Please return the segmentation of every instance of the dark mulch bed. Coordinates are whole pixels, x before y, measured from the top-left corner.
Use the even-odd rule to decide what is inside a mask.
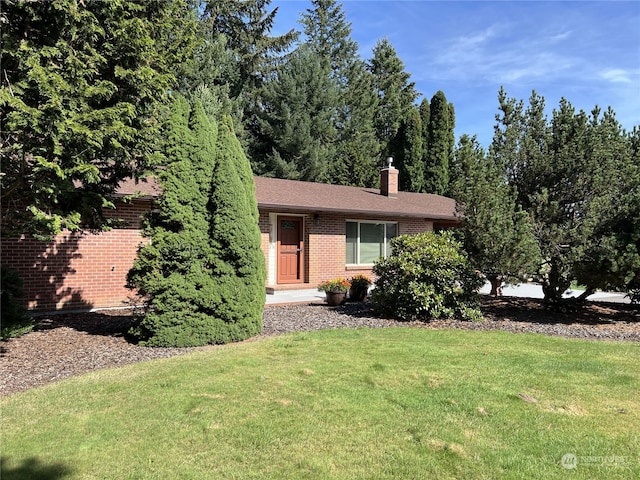
[[[482,309],[487,321],[474,323],[455,320],[437,320],[429,322],[401,322],[375,317],[369,303],[355,303],[334,307],[318,304],[296,305],[265,307],[262,337],[297,331],[308,331],[329,328],[365,327],[380,328],[408,325],[424,328],[448,328],[474,330],[500,330],[517,333],[526,332],[586,339],[640,342],[640,313],[638,309],[626,304],[592,303],[578,313],[560,313],[547,310],[540,300],[510,297],[496,298],[484,297]],[[131,313],[127,311],[112,310],[92,313],[59,314],[39,317],[34,331],[22,337],[0,343],[0,395],[7,395],[93,370],[182,354],[189,351],[211,348],[215,346],[184,349],[176,348],[146,348],[129,343],[124,336],[130,325]]]

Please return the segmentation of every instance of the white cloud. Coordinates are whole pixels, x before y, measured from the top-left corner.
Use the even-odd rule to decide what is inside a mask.
[[[567,39],[572,36],[573,31],[567,31],[549,37],[549,41],[552,42],[559,42]]]
[[[498,84],[518,82],[527,84],[540,79],[551,80],[565,74],[568,70],[575,67],[576,61],[569,56],[561,54],[550,45],[557,42],[560,36],[533,38],[513,37],[514,30],[510,25],[493,25],[485,29],[452,39],[433,60],[438,68],[432,71],[432,75],[437,78]],[[560,35],[567,39],[571,32]]]
[[[610,82],[615,83],[633,83],[632,77],[634,73],[630,71],[622,69],[608,69],[600,72],[599,76],[604,79]],[[635,72],[636,77],[639,72]]]

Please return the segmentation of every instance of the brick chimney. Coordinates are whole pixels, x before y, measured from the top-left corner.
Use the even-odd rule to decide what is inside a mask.
[[[399,172],[396,168],[392,166],[393,158],[388,156],[387,161],[388,166],[381,169],[380,189],[382,195],[392,198],[397,198],[398,190],[398,180]]]

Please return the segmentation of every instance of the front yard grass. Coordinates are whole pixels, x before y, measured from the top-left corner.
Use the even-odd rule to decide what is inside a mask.
[[[2,399],[2,479],[32,478],[329,479],[541,479],[640,478],[640,345],[633,343],[594,342],[528,334],[395,328],[383,329],[330,330],[268,338],[120,368],[98,371]]]

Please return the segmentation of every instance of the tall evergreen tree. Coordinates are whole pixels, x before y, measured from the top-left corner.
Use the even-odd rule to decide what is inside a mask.
[[[368,67],[374,78],[374,86],[379,99],[375,122],[376,131],[384,156],[388,155],[390,145],[397,133],[403,120],[411,109],[419,94],[415,89],[415,82],[409,82],[410,74],[405,71],[403,62],[398,56],[393,46],[386,38],[377,43],[373,50],[373,56],[368,63]]]
[[[286,64],[282,65],[278,71],[277,77],[264,86],[262,97],[262,110],[259,115],[260,132],[258,157],[266,159],[264,164],[259,166],[259,172],[279,177],[322,182],[328,181],[328,166],[335,154],[335,144],[336,134],[334,120],[337,92],[318,56],[304,46],[300,46],[290,57]]]
[[[417,107],[413,107],[407,114],[400,127],[391,145],[390,151],[399,170],[399,188],[404,191],[417,192],[423,192],[425,187],[424,183],[425,177],[423,158],[422,125],[420,114]]]
[[[449,188],[449,176],[448,172],[449,164],[453,162],[453,152],[455,140],[454,135],[455,120],[453,115],[453,105],[448,102],[443,91],[438,91],[431,99],[426,163],[425,168],[425,192],[443,195],[447,193]]]
[[[326,107],[334,109],[333,118],[335,133],[335,154],[329,163],[327,180],[332,183],[349,185],[372,186],[378,183],[378,173],[379,147],[376,141],[373,120],[375,114],[376,98],[371,76],[358,56],[358,45],[351,37],[351,25],[347,20],[342,5],[334,0],[312,0],[312,8],[306,10],[301,19],[305,36],[304,45],[319,57],[321,65],[329,77],[328,82],[332,84],[336,94],[332,99],[335,104]]]
[[[429,138],[430,110],[430,106],[429,99],[423,98],[420,104],[419,109],[422,127],[422,142],[423,146],[422,153],[422,162],[424,166],[425,174],[426,176],[426,166],[428,163],[428,152]]]
[[[337,120],[338,135],[335,155],[329,167],[329,179],[331,183],[376,188],[379,184],[380,152],[380,145],[377,139],[374,124],[374,119],[377,106],[377,97],[373,88],[373,79],[371,74],[366,70],[364,62],[358,61],[353,63],[347,73],[348,83],[342,93]]]
[[[176,86],[175,69],[192,54],[195,44],[195,24],[186,3],[178,0],[143,2],[124,0],[117,2],[84,2],[77,0],[53,0],[45,2],[2,2],[3,15],[0,87],[1,159],[3,212],[3,234],[28,232],[45,237],[60,232],[62,228],[77,229],[81,227],[99,228],[107,224],[101,209],[112,206],[109,199],[122,179],[143,174],[157,159],[155,150],[168,92]]]
[[[523,102],[512,98],[508,98],[506,91],[501,87],[498,93],[499,113],[495,115],[494,133],[490,149],[490,155],[495,159],[493,160],[503,168],[509,177],[511,183],[515,183],[514,177],[516,174],[514,170],[515,163],[519,153],[523,131]],[[522,198],[520,195],[519,200],[522,204]]]
[[[278,9],[268,10],[271,0],[205,0],[202,17],[202,22],[207,42],[216,43],[222,41],[227,54],[221,80],[229,85],[230,96],[235,99],[243,95],[250,97],[257,94],[265,79],[269,77],[276,65],[282,53],[286,52],[299,34],[293,30],[281,36],[270,36]],[[217,69],[217,65],[204,64],[203,68]]]
[[[312,9],[307,9],[301,18],[301,22],[304,27],[303,31],[306,37],[304,43],[319,56],[322,65],[342,87],[348,82],[347,74],[351,66],[358,57],[358,45],[351,37],[351,25],[347,20],[341,4],[334,0],[311,0]]]
[[[212,192],[208,206],[211,213],[210,234],[216,261],[214,268],[214,289],[209,300],[213,304],[216,316],[224,327],[223,343],[247,338],[260,333],[262,326],[262,314],[265,302],[265,289],[266,275],[265,258],[261,248],[261,236],[258,224],[258,212],[253,177],[250,165],[235,134],[231,118],[227,116],[223,118],[218,136],[218,153],[212,181]]]
[[[199,86],[204,85],[216,94],[224,103],[224,111],[233,117],[237,135],[244,147],[249,151],[253,148],[256,136],[257,114],[260,109],[260,91],[265,81],[272,77],[275,69],[298,36],[298,32],[291,30],[283,35],[275,36],[271,34],[278,9],[269,10],[270,0],[247,1],[241,0],[192,0],[198,19],[199,34],[202,40],[196,53],[182,73],[181,92],[187,95]]]

